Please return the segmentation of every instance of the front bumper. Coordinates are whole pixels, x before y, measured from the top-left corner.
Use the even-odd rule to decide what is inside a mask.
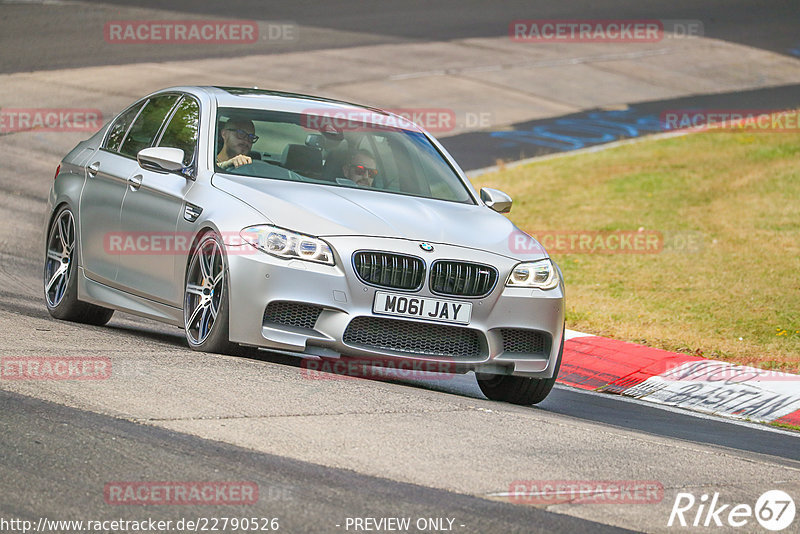
[[[230,340],[236,343],[296,353],[309,357],[337,358],[343,356],[370,359],[394,359],[444,362],[461,372],[469,371],[543,378],[552,378],[563,334],[564,312],[563,284],[551,290],[505,287],[505,279],[519,261],[487,252],[437,243],[432,253],[421,252],[418,241],[399,239],[362,237],[334,237],[325,239],[334,249],[337,265],[331,266],[296,260],[279,259],[246,245],[228,247],[230,302]],[[499,270],[498,282],[490,294],[484,298],[444,297],[430,293],[427,277],[421,290],[410,292],[379,288],[363,283],[356,274],[351,261],[354,251],[377,250],[422,257],[428,266],[436,259],[460,260],[491,265]],[[400,294],[460,301],[472,303],[472,316],[468,326],[373,314],[375,291],[387,291]],[[274,310],[281,310],[279,320],[275,318]],[[270,312],[265,318],[265,311],[271,303]]]

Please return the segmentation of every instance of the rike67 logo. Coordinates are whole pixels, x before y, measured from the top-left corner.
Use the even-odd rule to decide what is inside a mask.
[[[763,528],[770,531],[782,531],[791,525],[795,517],[796,509],[794,501],[790,495],[780,490],[770,490],[760,495],[753,508],[748,504],[724,504],[720,499],[720,495],[717,491],[711,496],[704,494],[698,499],[691,493],[677,493],[667,526],[692,527],[720,527],[727,526],[737,528],[742,527],[749,532],[754,532],[753,518]]]

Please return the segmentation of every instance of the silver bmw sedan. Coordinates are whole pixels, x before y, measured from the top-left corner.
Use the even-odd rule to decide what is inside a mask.
[[[500,191],[484,188],[478,194],[453,159],[429,133],[400,116],[378,109],[324,98],[256,89],[216,87],[176,87],[150,94],[125,109],[91,138],[78,144],[61,162],[49,195],[45,245],[44,290],[47,308],[54,318],[103,325],[119,310],[182,327],[192,350],[231,353],[244,346],[291,353],[316,361],[358,358],[382,366],[419,363],[436,364],[431,370],[465,373],[473,370],[486,397],[526,405],[541,402],[553,387],[560,365],[564,336],[564,285],[558,268],[539,244],[500,214],[510,210],[511,199]]]

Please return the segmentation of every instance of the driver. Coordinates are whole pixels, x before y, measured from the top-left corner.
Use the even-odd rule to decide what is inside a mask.
[[[351,154],[347,163],[342,168],[345,177],[351,180],[360,186],[371,187],[378,173],[375,160],[370,153],[362,149]]]
[[[231,117],[225,124],[221,131],[221,135],[223,140],[223,146],[216,158],[217,165],[223,169],[235,168],[252,163],[252,159],[249,155],[253,145],[259,139],[255,134],[255,130],[253,122],[243,118]]]

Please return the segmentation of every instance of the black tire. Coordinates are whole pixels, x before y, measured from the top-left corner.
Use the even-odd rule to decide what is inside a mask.
[[[77,297],[77,284],[78,270],[75,262],[77,238],[74,217],[68,206],[62,206],[53,218],[48,230],[44,263],[43,284],[45,303],[51,316],[57,319],[101,326],[107,323],[112,317],[114,310],[80,301]]]
[[[540,403],[547,397],[555,384],[561,363],[564,345],[564,334],[562,331],[562,338],[553,378],[539,379],[513,376],[509,375],[486,375],[476,374],[479,387],[485,396],[490,400],[507,402],[526,406]]]
[[[196,351],[226,354],[241,354],[244,350],[238,345],[229,341],[229,327],[228,268],[222,240],[212,231],[207,231],[200,236],[193,248],[187,265],[184,288],[184,329],[189,347]],[[199,276],[202,280],[201,284],[196,283]],[[197,287],[190,291],[190,284]],[[220,280],[213,280],[221,274]]]

